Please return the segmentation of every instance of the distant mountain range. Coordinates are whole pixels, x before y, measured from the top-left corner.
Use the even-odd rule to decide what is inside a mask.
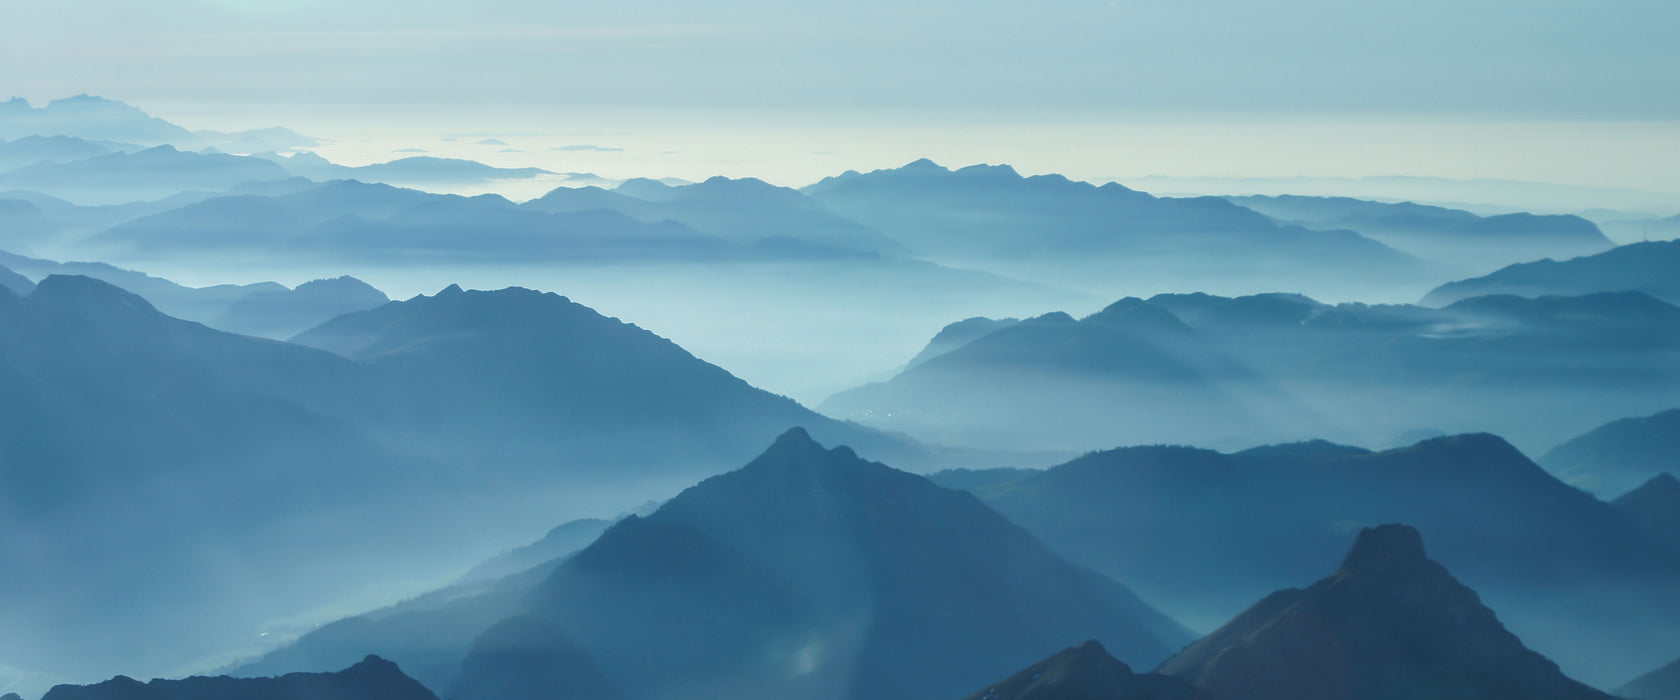
[[[0,251],[0,265],[7,265],[14,276],[10,285],[0,273],[0,285],[8,286],[20,296],[27,296],[34,286],[21,272],[38,279],[53,275],[78,275],[90,277],[139,295],[169,315],[209,325],[220,330],[280,340],[285,339],[342,314],[374,308],[389,301],[384,293],[352,277],[310,281],[294,289],[272,282],[191,288],[139,272],[99,263],[65,263],[19,256]]]
[[[1535,450],[1619,416],[1672,407],[1680,379],[1670,358],[1680,347],[1680,309],[1638,292],[1534,299],[1498,295],[1464,300],[1443,309],[1414,306],[1323,304],[1299,295],[1271,294],[1232,298],[1197,294],[1125,299],[1081,320],[1058,312],[1019,322],[969,319],[946,328],[893,379],[835,394],[820,409],[834,415],[944,443],[1082,450],[1129,443],[1181,443],[1233,449],[1269,442],[1325,437],[1365,445],[1386,445],[1394,436],[1422,429],[1496,432]]]
[[[299,339],[347,355],[225,333],[165,316],[140,297],[86,277],[49,276],[26,297],[0,291],[1,422],[13,428],[0,435],[0,560],[9,572],[0,612],[11,634],[0,637],[0,656],[12,665],[62,674],[172,667],[246,643],[250,631],[392,578],[443,576],[489,553],[484,548],[551,524],[556,510],[617,497],[633,504],[738,462],[794,423],[903,464],[930,466],[937,453],[905,440],[823,418],[786,399],[754,388],[661,338],[548,293],[448,291],[341,317]]]
[[[279,164],[292,174],[318,181],[343,180],[351,179],[365,182],[416,185],[479,183],[505,179],[527,179],[556,173],[538,168],[500,168],[469,160],[423,156],[406,157],[388,162],[354,167],[335,164],[314,152],[302,151],[288,156],[270,152],[257,153],[253,155]]]
[[[898,169],[843,173],[801,190],[832,211],[884,233],[920,257],[1108,295],[1125,288],[1228,290],[1271,286],[1257,280],[1286,278],[1321,289],[1350,282],[1349,270],[1360,270],[1363,285],[1410,284],[1429,273],[1427,264],[1352,231],[1316,231],[1279,224],[1258,213],[1218,198],[1159,198],[1112,183],[1099,186],[1054,175],[1023,177],[1008,166],[971,166],[952,171],[925,159]]]
[[[461,670],[445,678],[453,697],[492,697],[482,684],[491,683],[505,696],[544,697],[556,681],[552,668],[526,660],[549,658],[566,665],[598,668],[609,686],[625,697],[812,698],[949,697],[983,683],[996,669],[1025,665],[1061,637],[1100,637],[1131,663],[1153,665],[1193,636],[1113,581],[1060,559],[1036,540],[966,494],[942,489],[923,478],[860,459],[848,448],[823,449],[802,430],[791,430],[743,469],[705,480],[644,517],[626,517],[577,555],[543,567],[550,572],[525,594],[459,598],[421,614],[367,621],[356,636],[395,659],[456,654]],[[286,661],[323,664],[340,631],[331,625],[246,671],[276,672]],[[464,658],[459,636],[465,619],[476,619],[483,632]],[[522,599],[494,626],[471,611]],[[438,645],[416,648],[417,639],[436,639]]]
[[[1625,245],[1599,254],[1561,261],[1545,260],[1508,266],[1486,276],[1449,283],[1432,290],[1421,300],[1424,305],[1444,306],[1469,297],[1494,294],[1507,294],[1534,297],[1550,295],[1577,295],[1602,292],[1640,291],[1671,303],[1680,303],[1680,241],[1655,241]]]
[[[1647,416],[1614,420],[1557,446],[1539,458],[1539,462],[1571,483],[1607,498],[1618,496],[1662,473],[1680,473],[1680,409],[1673,409]]]
[[[1386,522],[1411,522],[1434,544],[1435,556],[1479,591],[1523,639],[1589,683],[1617,683],[1669,659],[1680,647],[1680,605],[1669,592],[1680,583],[1680,550],[1622,510],[1560,482],[1502,440],[1485,434],[1430,440],[1409,448],[1378,453],[1320,442],[1260,448],[1229,454],[1179,447],[1134,447],[1095,453],[1049,470],[986,480],[960,474],[986,502],[1072,560],[1129,584],[1171,616],[1205,630],[1217,625],[1269,591],[1312,576],[1314,570],[1348,546],[1358,528]]]
[[[19,189],[39,192],[86,205],[116,204],[130,201],[159,199],[187,191],[224,191],[245,183],[288,179],[292,175],[277,164],[261,159],[216,153],[196,153],[164,145],[132,153],[116,152],[72,162],[49,161],[0,174],[0,189]]]
[[[1642,676],[1616,690],[1617,696],[1631,700],[1680,700],[1680,659],[1672,663]]]
[[[89,140],[146,146],[171,145],[181,148],[199,149],[209,147],[243,153],[319,145],[316,141],[279,127],[229,133],[210,131],[192,132],[124,103],[84,94],[52,101],[39,108],[33,107],[25,100],[15,97],[0,104],[0,138],[17,139],[32,136],[66,136]]]
[[[1162,665],[1156,672],[1193,683],[1214,700],[1339,700],[1355,698],[1459,698],[1465,700],[1504,700],[1515,698],[1610,700],[1611,696],[1566,677],[1552,662],[1525,647],[1480,600],[1476,593],[1453,578],[1445,568],[1426,557],[1419,532],[1398,524],[1363,529],[1336,572],[1304,589],[1287,589],[1274,593]]]
[[[1482,217],[1467,211],[1405,202],[1392,204],[1344,197],[1314,197],[1285,195],[1233,197],[1225,198],[1283,223],[1321,230],[1352,230],[1417,257],[1463,267],[1487,269],[1549,257],[1569,258],[1603,252],[1615,246],[1592,221],[1573,215],[1540,216],[1519,213]]]
[[[402,673],[395,664],[373,655],[350,667],[334,673],[296,673],[273,678],[194,677],[181,680],[154,680],[146,684],[122,675],[99,684],[81,686],[63,685],[52,688],[41,700],[305,700],[438,700],[434,693]]]

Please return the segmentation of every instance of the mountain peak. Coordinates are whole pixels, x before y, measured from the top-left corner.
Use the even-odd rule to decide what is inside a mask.
[[[157,315],[156,309],[144,298],[103,281],[82,275],[50,275],[38,283],[34,291],[28,299],[31,303],[60,307],[111,309],[124,309]]]
[[[1194,688],[1182,681],[1153,674],[1139,675],[1123,662],[1115,658],[1097,640],[1090,640],[1061,651],[971,696],[968,700],[1071,700],[1075,698],[1100,698],[1104,700],[1129,700],[1133,698],[1156,700],[1199,697]]]
[[[905,165],[899,170],[906,171],[931,171],[948,172],[947,169],[928,158],[921,158]]]
[[[1389,524],[1362,530],[1340,568],[1346,572],[1356,572],[1388,569],[1397,566],[1407,566],[1427,561],[1421,534],[1412,527],[1399,524]]]

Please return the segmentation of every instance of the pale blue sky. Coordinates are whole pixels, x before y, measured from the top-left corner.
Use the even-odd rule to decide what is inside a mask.
[[[443,102],[473,100],[540,105],[679,107],[1042,108],[1336,111],[1465,114],[1557,118],[1680,119],[1680,3],[1667,0],[1425,0],[1398,2],[1189,0],[1145,3],[1122,0],[849,2],[620,0],[616,2],[380,0],[61,0],[51,3],[17,3],[0,29],[0,90],[39,99],[87,91],[146,101],[234,100]]]
[[[332,141],[329,158],[371,163],[407,146],[507,165],[649,176],[753,175],[800,185],[843,169],[895,166],[926,154],[954,165],[991,161],[1096,180],[1150,175],[1289,176],[1417,175],[1535,180],[1680,192],[1680,47],[1680,3],[1673,0],[1413,0],[1409,2],[1202,0],[887,1],[651,0],[59,0],[13,4],[0,28],[0,98],[17,94],[35,102],[85,92],[127,101],[192,128],[247,128],[283,124]],[[548,133],[552,141],[514,143],[524,154],[469,149],[440,135],[480,131],[501,134]],[[604,154],[548,151],[579,142],[625,148]]]

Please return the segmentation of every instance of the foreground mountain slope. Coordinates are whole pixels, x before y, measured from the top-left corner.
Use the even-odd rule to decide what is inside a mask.
[[[1152,664],[1189,639],[1190,633],[1140,601],[1121,585],[1068,563],[967,494],[941,489],[922,478],[860,459],[848,448],[823,449],[802,430],[791,430],[748,466],[693,486],[645,518],[627,517],[562,566],[535,592],[529,612],[553,622],[584,648],[629,697],[820,697],[881,698],[954,696],[981,684],[998,669],[1023,666],[1068,636],[1102,638],[1132,663]]]
[[[401,672],[395,664],[375,656],[369,656],[360,662],[336,673],[298,673],[271,678],[194,677],[181,680],[154,680],[143,684],[124,675],[98,684],[82,686],[63,685],[52,688],[41,700],[437,700],[437,695]]]
[[[1606,497],[1613,497],[1624,493],[1660,473],[1680,473],[1680,408],[1638,418],[1625,418],[1608,423],[1555,447],[1539,458],[1539,462],[1568,481]]]
[[[1468,297],[1495,294],[1510,294],[1523,296],[1578,295],[1600,292],[1640,291],[1672,303],[1680,304],[1680,241],[1655,241],[1624,245],[1599,254],[1558,261],[1549,259],[1508,266],[1485,276],[1448,283],[1429,292],[1421,302],[1427,305],[1443,306]]]
[[[1005,679],[992,684],[985,689],[971,696],[967,700],[1173,700],[1205,697],[1194,686],[1174,678],[1152,674],[1135,674],[1128,666],[1109,655],[1099,642],[1092,640],[1064,650]]]
[[[1511,698],[1609,700],[1610,696],[1566,677],[1553,662],[1525,647],[1480,600],[1476,593],[1453,578],[1445,568],[1425,557],[1420,533],[1404,525],[1388,525],[1363,529],[1336,573],[1304,589],[1279,590],[1162,665],[1157,672],[1194,683],[1214,697],[1248,700],[1312,700],[1438,698],[1501,700]]]
[[[1496,436],[1468,435],[1427,441],[1412,447],[1379,453],[1318,442],[1262,448],[1231,454],[1177,447],[1136,447],[1095,453],[1046,471],[978,490],[985,501],[1065,555],[1135,587],[1145,598],[1179,619],[1208,630],[1267,592],[1306,578],[1349,545],[1355,526],[1408,520],[1435,543],[1435,555],[1491,601],[1525,640],[1591,683],[1612,683],[1658,664],[1668,644],[1680,644],[1680,606],[1667,591],[1680,584],[1680,555],[1668,543],[1614,507],[1561,483]]]

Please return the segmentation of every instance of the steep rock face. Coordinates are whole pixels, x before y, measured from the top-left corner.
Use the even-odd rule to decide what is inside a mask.
[[[1421,535],[1407,526],[1389,525],[1364,529],[1337,572],[1305,589],[1276,592],[1161,666],[1157,672],[1194,683],[1216,697],[1249,700],[1366,700],[1413,698],[1451,698],[1457,700],[1528,698],[1607,700],[1610,696],[1565,677],[1553,663],[1522,645],[1481,602],[1478,596],[1425,556]]]
[[[1153,674],[1136,674],[1128,666],[1109,655],[1099,642],[1092,640],[1064,650],[971,696],[966,700],[1179,700],[1206,699],[1206,694],[1179,679]]]
[[[194,677],[181,680],[155,680],[145,684],[122,675],[98,684],[84,686],[62,685],[53,687],[42,700],[439,700],[435,694],[401,672],[395,664],[375,656],[369,656],[361,662],[337,673],[296,673],[272,678]]]
[[[801,430],[793,430],[743,469],[703,481],[647,516],[625,518],[560,568],[533,594],[531,613],[553,621],[596,659],[609,678],[630,697],[760,697],[907,698],[957,695],[981,684],[998,669],[1023,666],[1062,638],[1101,637],[1137,664],[1163,657],[1191,635],[1118,584],[1061,560],[1026,533],[966,494],[941,489],[923,478],[859,459],[849,448],[824,449]]]

